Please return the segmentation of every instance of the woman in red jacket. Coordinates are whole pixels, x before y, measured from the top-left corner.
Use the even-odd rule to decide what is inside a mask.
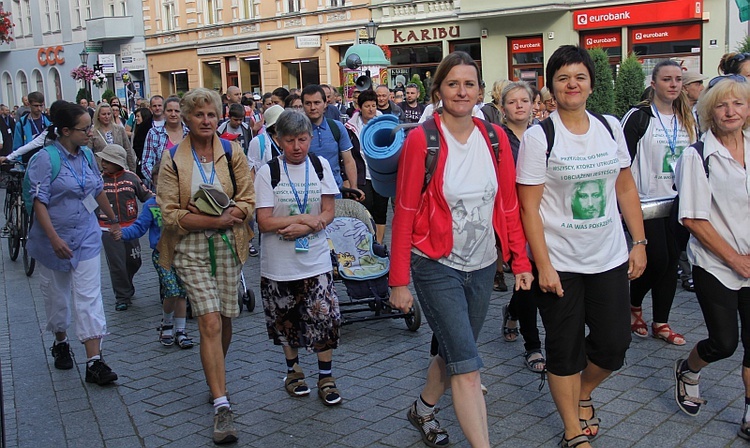
[[[407,413],[409,421],[419,430],[427,446],[440,447],[449,444],[448,434],[435,420],[434,407],[447,388],[451,386],[454,406],[461,427],[469,443],[475,447],[489,447],[486,407],[481,390],[479,370],[483,365],[476,346],[476,341],[487,313],[494,277],[498,243],[505,261],[513,254],[513,270],[516,274],[516,288],[529,289],[532,280],[531,267],[525,251],[526,242],[521,225],[515,186],[515,169],[508,138],[500,128],[471,116],[480,93],[479,69],[469,55],[463,52],[453,52],[442,61],[433,79],[431,98],[435,105],[442,99],[443,107],[433,116],[440,138],[440,149],[432,178],[425,187],[425,162],[427,144],[424,129],[418,128],[410,133],[402,151],[397,182],[396,209],[393,222],[390,282],[392,305],[406,312],[414,303],[408,287],[410,266],[415,290],[428,322],[439,344],[439,353],[430,363],[425,388]],[[487,125],[499,136],[499,148],[497,160],[489,138]]]

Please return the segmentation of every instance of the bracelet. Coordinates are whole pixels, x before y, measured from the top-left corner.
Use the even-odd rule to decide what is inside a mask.
[[[646,246],[648,244],[648,240],[646,239],[642,239],[644,240],[633,241],[632,244],[633,247],[637,245],[642,245]]]

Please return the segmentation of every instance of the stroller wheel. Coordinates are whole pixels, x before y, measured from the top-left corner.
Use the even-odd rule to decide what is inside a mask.
[[[415,302],[412,308],[409,313],[405,314],[404,317],[408,330],[415,332],[420,328],[421,324],[421,310],[418,304]]]
[[[247,289],[244,298],[244,303],[246,307],[248,312],[252,312],[254,309],[256,305],[256,301],[254,292],[250,289]]]

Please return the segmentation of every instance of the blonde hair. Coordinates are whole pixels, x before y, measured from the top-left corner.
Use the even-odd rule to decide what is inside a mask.
[[[97,130],[101,128],[101,124],[99,120],[100,113],[103,108],[108,108],[111,110],[111,105],[105,102],[101,102],[96,108],[94,113],[93,116],[93,130]]]
[[[506,86],[510,84],[510,80],[504,79],[500,80],[494,82],[492,88],[490,95],[491,95],[492,100],[496,105],[500,105],[502,102],[503,91]]]
[[[678,97],[672,103],[673,110],[679,121],[686,130],[688,134],[690,142],[697,141],[696,129],[696,125],[691,106],[684,89],[681,89]],[[652,81],[656,80],[660,70],[665,67],[678,67],[681,71],[681,66],[673,60],[663,60],[657,63],[652,72]],[[655,95],[655,89],[649,89],[648,99],[639,103],[639,106],[645,105],[649,106],[653,103]]]
[[[710,129],[714,129],[714,122],[713,111],[717,104],[729,96],[734,96],[744,100],[750,102],[750,82],[739,82],[735,79],[727,78],[719,81],[712,87],[705,89],[700,96],[697,106],[697,109],[702,133]],[[743,126],[743,130],[750,125],[750,116]]]
[[[216,91],[202,87],[193,89],[187,92],[180,101],[180,112],[185,122],[187,117],[197,108],[208,105],[213,107],[216,111],[217,117],[221,118],[222,104],[221,96]]]

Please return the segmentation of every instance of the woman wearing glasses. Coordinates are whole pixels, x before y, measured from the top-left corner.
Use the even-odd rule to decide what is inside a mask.
[[[647,99],[632,109],[623,117],[622,124],[628,148],[633,162],[631,168],[641,200],[669,197],[674,197],[674,167],[683,149],[696,140],[695,123],[687,97],[682,88],[682,70],[679,64],[671,60],[665,60],[658,63],[652,72],[651,89]],[[656,218],[644,221],[646,240],[640,243],[645,244],[648,263],[645,271],[641,277],[632,281],[630,287],[631,317],[631,332],[641,338],[648,337],[648,328],[643,318],[642,303],[646,294],[652,291],[653,311],[652,336],[675,345],[685,345],[685,337],[673,331],[668,323],[669,316],[676,290],[675,278],[680,250],[669,224],[669,218]]]
[[[731,74],[735,74],[750,78],[750,53],[726,53],[721,59],[718,68],[719,72],[726,75]]]
[[[700,370],[710,363],[730,357],[735,351],[741,334],[745,351],[742,363],[742,376],[745,387],[745,408],[738,435],[750,441],[750,353],[747,349],[750,342],[750,225],[750,194],[746,188],[737,188],[738,185],[747,185],[750,180],[746,166],[750,151],[750,133],[747,129],[750,117],[750,83],[743,77],[736,74],[712,79],[698,102],[698,114],[705,136],[703,144],[696,144],[686,149],[676,166],[676,184],[680,197],[679,220],[691,233],[688,249],[698,301],[706,323],[708,337],[695,345],[687,359],[677,360],[674,368],[676,401],[682,411],[696,417],[705,401],[700,398],[699,388]],[[740,333],[737,320],[738,311],[742,328]]]

